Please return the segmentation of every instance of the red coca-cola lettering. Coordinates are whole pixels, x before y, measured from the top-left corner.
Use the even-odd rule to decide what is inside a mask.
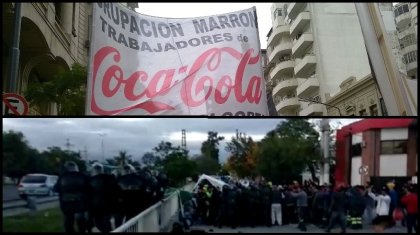
[[[199,106],[209,99],[214,90],[214,99],[216,103],[221,104],[225,103],[229,98],[233,89],[236,100],[240,103],[247,101],[251,103],[259,104],[262,94],[261,87],[262,77],[253,76],[248,84],[244,95],[242,89],[243,76],[247,65],[257,63],[260,57],[259,54],[254,57],[251,56],[253,50],[251,49],[242,54],[234,49],[226,47],[224,48],[212,48],[200,55],[191,67],[185,79],[181,83],[181,98],[184,104],[190,107],[195,107]],[[121,56],[118,50],[112,47],[103,47],[95,54],[93,64],[93,75],[91,108],[94,113],[104,115],[113,115],[137,108],[142,109],[152,114],[160,111],[169,110],[175,110],[175,108],[167,104],[152,100],[159,96],[165,96],[178,81],[174,81],[175,69],[160,70],[147,83],[149,76],[146,71],[136,71],[125,80],[123,70],[117,65],[112,65],[105,69],[105,72],[101,81],[101,91],[103,95],[108,98],[115,96],[122,87],[124,91],[124,99],[128,101],[137,101],[147,96],[147,101],[130,106],[115,110],[105,110],[96,104],[95,91],[98,71],[104,60],[109,56],[113,55],[113,61],[117,63],[121,61]],[[221,64],[222,53],[226,53],[240,61],[233,81],[231,77],[227,75],[222,76],[216,84],[216,89],[213,88],[214,79],[207,75],[199,77],[197,73],[205,68],[210,72],[217,70]],[[226,95],[222,95],[223,89],[227,89]],[[143,89],[137,89],[138,85]],[[158,84],[163,84],[159,87],[158,88]]]

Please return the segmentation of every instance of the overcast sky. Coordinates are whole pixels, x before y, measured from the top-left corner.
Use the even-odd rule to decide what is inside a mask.
[[[104,141],[105,158],[109,158],[117,155],[119,150],[125,150],[138,161],[144,153],[152,150],[159,142],[163,140],[171,142],[175,145],[181,145],[181,129],[186,129],[187,148],[192,155],[200,153],[201,143],[206,140],[208,131],[216,131],[230,141],[238,128],[240,132],[244,132],[253,137],[254,140],[259,140],[263,138],[267,132],[275,128],[283,119],[220,119],[186,118],[92,118],[3,118],[3,131],[13,130],[22,132],[25,136],[31,146],[36,148],[41,151],[46,149],[51,146],[58,146],[65,150],[66,139],[69,138],[71,144],[73,145],[72,150],[83,150],[86,145],[89,160],[101,160],[102,156],[101,143],[102,138],[99,134],[107,134],[103,137]],[[338,121],[343,125],[357,121],[356,119],[340,119],[332,121],[332,126],[337,126]],[[225,161],[228,155],[225,150],[225,142],[222,142],[220,149],[221,161]]]
[[[262,49],[266,49],[267,41],[267,35],[272,25],[270,9],[272,3],[139,3],[139,8],[136,9],[137,12],[148,15],[155,16],[173,18],[183,18],[207,16],[216,14],[220,14],[243,10],[256,6],[257,12],[260,40]]]

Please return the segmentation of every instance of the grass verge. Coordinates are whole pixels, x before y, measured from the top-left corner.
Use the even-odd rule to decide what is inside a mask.
[[[64,232],[63,221],[63,216],[59,207],[56,208],[46,209],[45,210],[37,211],[35,215],[31,216],[31,215],[27,213],[19,215],[7,217],[3,218],[3,232]]]

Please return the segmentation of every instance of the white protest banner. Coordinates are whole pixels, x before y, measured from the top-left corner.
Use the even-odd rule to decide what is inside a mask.
[[[268,114],[262,67],[255,7],[245,10],[224,14],[204,17],[179,19],[155,17],[139,14],[117,3],[93,3],[93,19],[87,99],[87,115],[205,115],[228,116],[259,116]]]

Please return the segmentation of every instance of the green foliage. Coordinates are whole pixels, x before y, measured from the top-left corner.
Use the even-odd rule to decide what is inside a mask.
[[[57,233],[60,232],[64,232],[63,221],[63,215],[59,207],[38,211],[32,216],[27,213],[15,216],[7,217],[3,217],[3,232],[9,233],[10,232],[26,232],[30,233],[45,232],[53,232]]]
[[[153,168],[159,170],[163,170],[167,175],[170,180],[171,186],[176,186],[183,185],[187,177],[191,177],[195,174],[196,170],[196,163],[188,158],[188,151],[183,149],[179,146],[174,146],[169,142],[161,141],[157,146],[153,148],[154,153],[145,153],[147,159],[142,159],[143,163],[153,163]]]
[[[126,164],[132,164],[132,156],[127,154],[127,151],[123,150],[121,151],[119,151],[119,155],[114,157],[114,160],[117,166],[124,166]]]
[[[251,137],[243,136],[237,137],[239,138],[234,137],[227,143],[226,150],[231,154],[228,160],[228,164],[227,168],[235,173],[238,177],[247,177],[251,176],[252,177],[256,176],[256,172],[257,144],[253,141]]]
[[[215,174],[219,173],[220,167],[219,163],[215,159],[205,155],[198,155],[193,158],[193,160],[196,164],[197,168],[197,173],[201,175],[202,174],[213,175],[217,175]]]
[[[151,152],[147,152],[143,155],[142,159],[142,163],[148,167],[152,167],[158,165],[159,163],[159,157],[153,153]]]
[[[274,130],[269,132],[259,145],[259,153],[257,166],[259,173],[267,179],[277,183],[280,182],[289,182],[292,180],[300,179],[300,175],[305,169],[309,169],[314,177],[315,175],[315,170],[314,163],[318,163],[320,159],[319,133],[315,130],[313,125],[306,120],[302,119],[287,119],[286,121],[279,124]]]
[[[167,156],[163,161],[163,166],[165,171],[167,175],[171,181],[171,185],[174,186],[179,186],[185,184],[185,180],[187,177],[191,177],[196,170],[196,163],[189,159],[188,160],[188,155],[186,155],[184,151],[177,151],[179,152],[174,152]]]
[[[205,156],[214,159],[219,163],[219,151],[218,146],[220,141],[224,140],[224,137],[222,136],[218,136],[218,134],[217,132],[209,131],[207,140],[202,143],[201,149],[201,153]]]
[[[87,78],[87,69],[76,62],[70,70],[57,75],[56,78],[49,81],[38,83],[40,82],[32,82],[28,84],[28,88],[25,92],[25,99],[33,105],[40,107],[53,103],[57,104],[57,111],[58,115],[85,115],[86,84]],[[46,113],[40,113],[45,115]]]
[[[66,161],[74,161],[79,167],[79,171],[86,171],[85,163],[81,158],[79,153],[72,151],[65,151],[58,147],[49,147],[47,150],[40,153],[29,145],[21,132],[16,132],[12,131],[7,132],[3,132],[3,174],[13,178],[20,178],[24,175],[30,173],[60,174],[61,168]]]

